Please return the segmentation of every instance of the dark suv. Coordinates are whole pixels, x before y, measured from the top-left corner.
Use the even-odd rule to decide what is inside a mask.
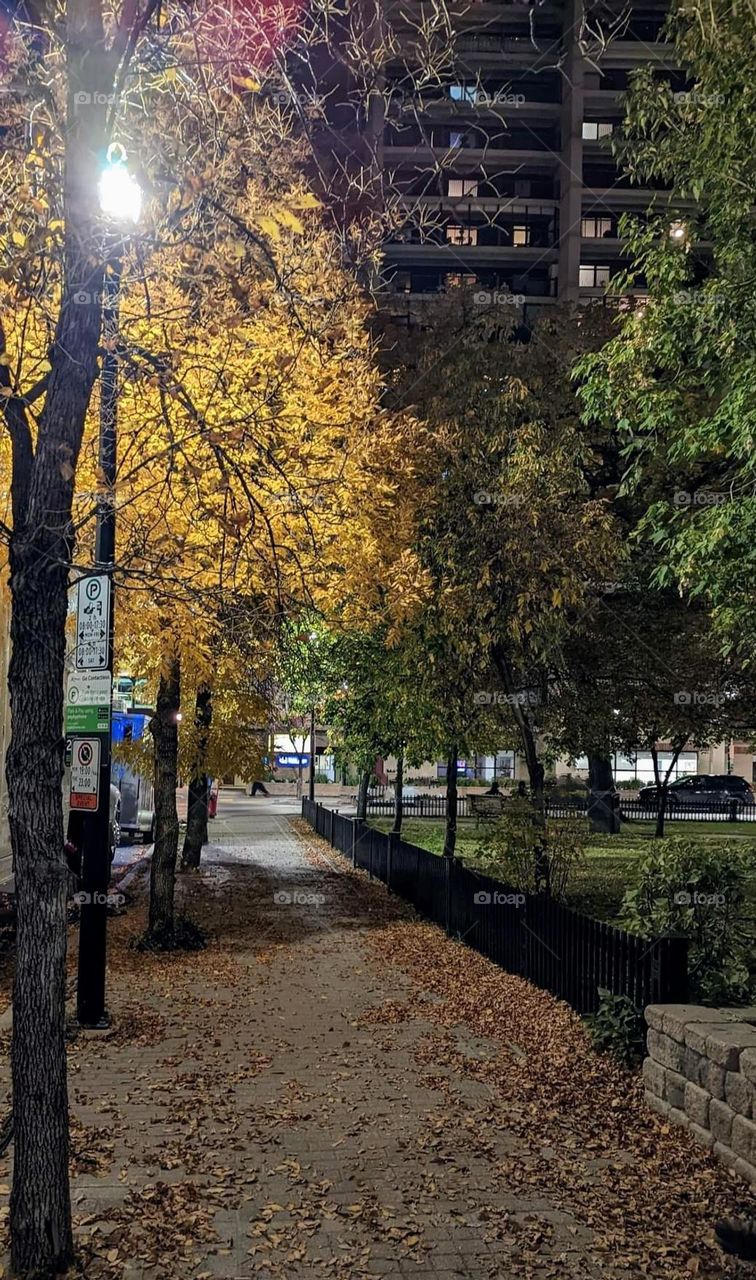
[[[668,807],[670,811],[681,805],[704,809],[721,810],[729,808],[733,803],[739,808],[756,803],[751,786],[744,778],[736,775],[696,775],[678,779],[670,784],[668,791]],[[657,805],[657,786],[651,785],[642,788],[639,793],[639,801],[653,806]]]

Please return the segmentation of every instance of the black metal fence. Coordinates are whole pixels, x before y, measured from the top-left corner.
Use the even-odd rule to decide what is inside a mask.
[[[672,801],[665,812],[665,822],[693,821],[718,822],[756,822],[756,804],[745,804],[731,800],[706,804]],[[403,803],[404,813],[409,818],[443,818],[445,814],[445,792],[436,795],[426,794],[405,797]],[[549,797],[546,806],[548,815],[559,818],[586,815],[588,806],[588,794],[584,797]],[[642,821],[656,821],[656,807],[638,799],[625,799],[620,792],[619,807],[622,819],[627,822]],[[369,792],[367,813],[371,816],[389,816],[394,814],[394,793],[386,789],[383,793]],[[472,796],[461,793],[458,799],[458,817],[464,818],[473,816]],[[507,792],[502,792],[506,807]]]
[[[444,858],[306,799],[302,803],[303,818],[341,854],[387,885],[388,889],[410,902],[420,913],[496,963],[564,999],[582,1015],[598,1009],[600,987],[631,998],[638,1008],[650,1003],[683,1002],[687,997],[687,939],[677,938],[642,939],[566,907],[544,895],[524,894],[498,881],[470,870],[457,860]]]

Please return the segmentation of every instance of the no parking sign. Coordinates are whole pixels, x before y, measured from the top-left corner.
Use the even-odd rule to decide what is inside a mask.
[[[70,805],[72,809],[96,811],[98,802],[100,763],[100,741],[96,738],[73,739],[72,746],[70,797]]]

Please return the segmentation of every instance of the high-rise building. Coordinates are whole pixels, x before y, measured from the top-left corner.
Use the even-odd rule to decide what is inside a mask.
[[[557,299],[576,301],[603,296],[609,279],[626,266],[617,221],[624,211],[643,211],[659,193],[633,186],[612,160],[611,137],[623,118],[623,94],[632,70],[646,63],[676,91],[684,91],[685,78],[674,63],[672,47],[661,39],[666,7],[662,0],[648,0],[623,6],[612,0],[589,11],[579,2],[527,4],[484,0],[449,0],[443,14],[453,31],[448,58],[438,57],[438,71],[428,72],[428,43],[440,50],[438,6],[431,0],[396,0],[384,9],[391,51],[380,93],[373,95],[367,123],[384,192],[391,192],[394,225],[384,249],[385,306],[397,317],[412,312],[413,302],[467,283],[484,293],[499,294],[528,311]]]

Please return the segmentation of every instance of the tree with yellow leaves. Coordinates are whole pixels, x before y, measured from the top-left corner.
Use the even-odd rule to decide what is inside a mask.
[[[343,518],[341,485],[354,502],[369,501],[370,468],[357,460],[400,446],[377,411],[379,381],[371,372],[364,306],[338,263],[340,251],[297,172],[307,150],[275,100],[260,91],[264,75],[280,76],[276,26],[291,24],[292,13],[243,4],[185,6],[153,0],[67,0],[60,5],[44,0],[30,20],[19,10],[4,38],[0,83],[2,225],[0,229],[0,393],[10,455],[11,511],[3,527],[9,550],[13,653],[9,678],[13,737],[6,765],[18,908],[13,1059],[15,1159],[11,1208],[12,1264],[19,1273],[64,1269],[71,1257],[64,1018],[67,885],[62,826],[62,705],[67,597],[71,571],[86,571],[94,505],[117,506],[121,544],[116,582],[135,604],[147,599],[164,622],[162,680],[169,709],[177,703],[177,656],[188,597],[204,598],[217,571],[218,547],[224,546],[223,604],[232,590],[283,602],[302,591],[329,593]],[[105,352],[116,359],[123,388],[117,488],[105,492],[94,449],[98,381]],[[102,217],[96,200],[103,162],[113,146],[144,192],[144,211],[138,230]],[[102,333],[102,297],[120,286],[121,325]],[[202,639],[213,634],[224,614],[216,601]],[[158,753],[165,760],[175,756],[170,734]]]

